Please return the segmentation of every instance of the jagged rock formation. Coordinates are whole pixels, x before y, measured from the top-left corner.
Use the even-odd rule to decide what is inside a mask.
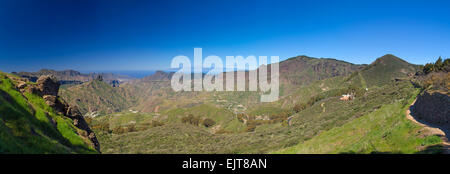
[[[73,120],[73,124],[78,128],[82,130],[82,132],[79,132],[79,135],[89,139],[92,143],[92,146],[100,153],[100,146],[95,134],[91,129],[80,112],[76,106],[71,106],[66,103],[63,99],[58,96],[58,92],[60,84],[57,82],[56,78],[52,75],[44,75],[38,78],[35,84],[28,84],[23,81],[19,81],[17,87],[21,92],[26,91],[33,94],[37,95],[43,98],[46,104],[54,109],[57,113],[65,116]]]
[[[449,109],[450,103],[450,96],[440,92],[434,92],[424,91],[423,94],[419,95],[412,109],[413,115],[417,116],[421,120],[434,124],[448,128],[450,128],[450,107]]]

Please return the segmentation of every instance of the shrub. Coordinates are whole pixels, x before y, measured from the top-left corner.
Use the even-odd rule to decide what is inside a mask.
[[[91,125],[92,123],[92,118],[90,117],[84,117],[85,120],[88,125]]]
[[[198,125],[200,121],[200,119],[199,118],[194,116],[191,114],[187,115],[189,116],[184,117],[181,119],[182,123],[186,123],[191,124],[197,126],[198,126]]]
[[[120,126],[115,127],[112,131],[112,133],[117,134],[121,134],[125,133],[125,128]]]
[[[110,129],[109,123],[105,122],[103,123],[101,123],[97,125],[92,126],[92,129],[97,130],[103,132],[111,133],[112,131]]]
[[[127,128],[127,132],[136,132],[136,128],[135,124],[129,124],[131,125],[127,126],[128,130]]]
[[[233,133],[233,132],[223,129],[219,129],[221,130],[216,131],[215,134],[226,134]]]
[[[253,132],[256,128],[256,126],[252,124],[251,125],[247,125],[246,130],[248,132]]]
[[[241,113],[237,114],[237,117],[238,121],[243,122],[244,122],[245,114],[244,113]]]
[[[293,111],[296,113],[297,113],[305,109],[306,108],[306,104],[304,103],[299,103],[295,104],[295,106],[293,107]]]
[[[205,119],[203,119],[202,123],[205,127],[209,127],[214,125],[215,124],[216,124],[214,120],[207,118]]]
[[[154,127],[162,126],[165,125],[161,122],[154,120],[151,122],[151,126]]]
[[[137,130],[135,124],[131,124],[127,126],[119,126],[115,127],[112,131],[112,133],[117,134],[121,134],[131,132],[136,132]]]

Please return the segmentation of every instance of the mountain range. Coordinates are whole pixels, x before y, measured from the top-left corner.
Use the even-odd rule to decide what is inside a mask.
[[[67,102],[66,106],[73,106],[93,131],[100,145],[98,149],[103,153],[443,153],[446,149],[441,144],[446,141],[445,137],[433,133],[407,119],[405,113],[416,98],[420,101],[414,104],[414,118],[427,120],[443,127],[448,126],[448,106],[450,102],[448,95],[449,83],[449,74],[445,67],[450,65],[443,63],[434,65],[436,71],[426,74],[422,73],[424,66],[411,64],[391,54],[387,54],[377,59],[368,65],[359,65],[330,58],[316,58],[304,56],[298,56],[279,62],[280,72],[280,98],[277,102],[259,103],[260,91],[174,92],[169,85],[173,72],[158,71],[151,75],[140,79],[136,79],[114,74],[99,74],[84,74],[74,71],[61,71],[43,70],[33,73],[24,72],[9,74],[3,72],[2,90],[15,95],[21,93],[20,83],[35,84],[42,75],[51,75],[58,81],[78,81],[62,87],[53,96]],[[22,98],[24,105],[39,105],[29,101],[32,97],[25,93]],[[3,107],[0,113],[12,112],[17,105],[8,104],[10,109]],[[9,120],[3,122],[5,129],[14,129],[14,123]],[[431,106],[441,106],[431,115],[424,111]],[[67,143],[60,141],[61,146],[78,151]],[[13,102],[7,95],[3,95],[3,102],[9,103]],[[54,116],[72,118],[63,114],[55,112]],[[30,110],[27,117],[39,117]],[[77,125],[69,121],[76,132]],[[113,81],[119,81],[119,85],[110,84]],[[12,147],[15,145],[0,145],[0,147]],[[9,87],[5,87],[6,81],[10,81]]]

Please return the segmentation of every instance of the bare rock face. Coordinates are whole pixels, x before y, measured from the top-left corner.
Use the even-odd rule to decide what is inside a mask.
[[[418,96],[413,108],[412,107],[413,114],[417,115],[418,118],[427,122],[448,128],[450,128],[450,98],[448,95],[438,92],[432,92],[432,93],[425,91],[424,93]]]
[[[38,77],[40,78],[36,81],[38,89],[40,90],[42,96],[46,95],[50,95],[57,96],[58,94],[59,87],[60,85],[54,76],[50,75],[45,75],[40,77]]]
[[[24,90],[27,86],[26,82],[24,81],[19,81],[17,85],[17,89],[19,89],[19,91],[23,92]]]
[[[64,115],[73,120],[73,124],[78,128],[86,132],[86,134],[82,136],[87,136],[93,144],[94,148],[98,151],[100,152],[100,145],[97,138],[96,137],[95,133],[91,130],[88,124],[85,120],[83,116],[76,106],[70,106],[66,104],[65,105],[65,112],[66,114]]]
[[[44,94],[43,99],[47,102],[45,103],[51,107],[55,107],[57,102],[57,96],[51,95],[45,95]]]
[[[17,87],[19,89],[23,92],[24,91],[35,94],[39,96],[47,96],[45,95],[53,96],[57,96],[60,84],[59,84],[54,76],[50,75],[46,75],[39,77],[39,78],[36,82],[36,84],[31,84],[29,85],[21,83],[18,84]]]
[[[66,114],[65,115],[71,118],[74,118],[82,116],[81,112],[79,111],[78,107],[74,106],[69,106],[66,111]]]

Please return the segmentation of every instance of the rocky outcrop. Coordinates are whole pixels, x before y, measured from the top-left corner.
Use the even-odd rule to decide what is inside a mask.
[[[450,97],[444,93],[424,91],[423,93],[418,96],[416,101],[412,108],[412,112],[414,116],[421,120],[434,124],[448,128],[450,128],[450,122],[449,124],[450,118]]]
[[[46,104],[53,108],[57,113],[65,116],[73,120],[73,124],[78,128],[83,131],[78,134],[90,140],[92,146],[100,153],[100,146],[95,134],[90,128],[83,116],[76,106],[71,106],[66,103],[63,99],[58,96],[59,84],[55,77],[51,75],[43,75],[37,80],[35,84],[30,84],[20,80],[16,87],[22,92],[26,91],[37,95],[41,97],[45,100]]]
[[[38,90],[40,91],[42,96],[48,95],[57,96],[58,94],[59,88],[59,84],[54,76],[50,75],[45,75],[43,76],[42,76],[36,81]]]

